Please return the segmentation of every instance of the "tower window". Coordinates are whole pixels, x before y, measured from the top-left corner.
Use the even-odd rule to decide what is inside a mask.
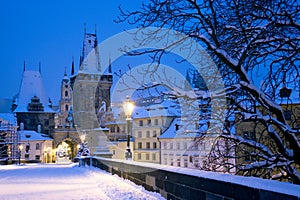
[[[68,91],[65,91],[65,97],[68,97]]]
[[[67,103],[65,106],[65,110],[68,111],[69,109],[69,107]]]
[[[91,40],[88,40],[89,44],[91,44]]]

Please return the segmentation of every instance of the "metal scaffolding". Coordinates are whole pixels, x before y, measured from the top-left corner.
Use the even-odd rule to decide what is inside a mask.
[[[1,122],[0,125],[0,159],[2,160],[6,160],[9,162],[13,162],[17,160],[19,155],[18,145],[20,140],[18,136],[16,126],[15,126],[9,122],[5,123],[6,122]]]

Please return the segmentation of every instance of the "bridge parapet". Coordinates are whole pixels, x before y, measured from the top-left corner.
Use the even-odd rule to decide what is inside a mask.
[[[94,166],[132,181],[150,191],[158,192],[167,199],[179,200],[188,199],[197,199],[230,200],[235,199],[248,200],[265,200],[269,199],[276,200],[300,200],[300,185],[296,185],[282,182],[251,177],[245,177],[203,171],[155,164],[143,163],[131,161],[100,158],[96,158],[94,157],[92,161]]]

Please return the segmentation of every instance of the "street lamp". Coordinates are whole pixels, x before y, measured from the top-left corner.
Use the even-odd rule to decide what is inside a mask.
[[[19,166],[21,163],[21,154],[23,147],[23,145],[20,145],[18,146],[19,150]]]
[[[126,100],[123,105],[124,112],[125,112],[127,124],[127,145],[125,155],[125,157],[127,160],[132,158],[132,154],[130,150],[130,137],[131,129],[130,124],[132,120],[131,117],[132,112],[134,108],[134,104],[130,101],[129,96],[126,96]]]

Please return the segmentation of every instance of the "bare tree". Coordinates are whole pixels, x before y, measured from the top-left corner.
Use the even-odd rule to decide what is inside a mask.
[[[299,66],[300,50],[300,8],[298,0],[278,0],[272,1],[248,0],[150,0],[141,5],[140,9],[133,11],[120,9],[121,15],[116,22],[126,22],[143,27],[148,27],[152,26],[172,29],[184,34],[203,45],[217,65],[226,85],[225,93],[230,110],[236,115],[236,121],[248,122],[258,126],[260,131],[255,134],[255,139],[232,134],[221,134],[222,140],[228,140],[238,153],[234,155],[236,159],[252,157],[245,163],[236,164],[236,173],[241,174],[259,176],[267,178],[285,178],[300,185],[300,175],[299,171],[300,159],[300,147],[299,140],[296,135],[299,134],[299,127],[293,127],[288,123],[280,106],[274,102],[279,93],[278,87],[294,84],[300,76]],[[153,60],[159,62],[162,56],[166,53],[166,49],[156,49],[131,52],[132,56],[148,53],[152,53]],[[254,84],[254,78],[259,75],[264,77],[260,88]],[[299,91],[299,85],[290,86]],[[155,33],[148,37],[150,41]],[[169,50],[176,42],[168,46]],[[221,151],[217,156],[221,156]]]

